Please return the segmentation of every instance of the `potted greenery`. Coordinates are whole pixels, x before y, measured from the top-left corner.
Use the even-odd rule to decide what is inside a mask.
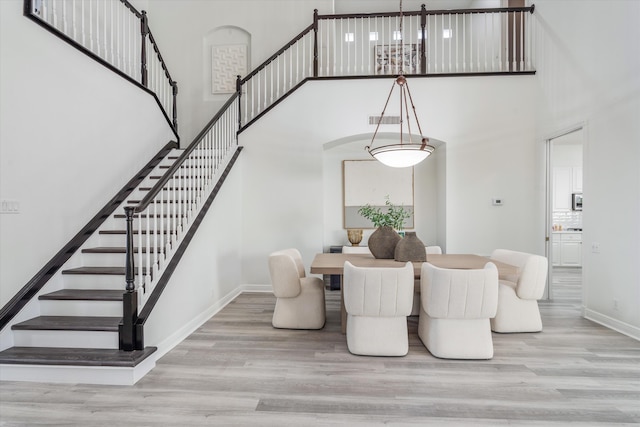
[[[358,213],[372,222],[377,229],[370,237],[368,241],[369,248],[375,258],[388,259],[394,259],[395,247],[402,238],[395,230],[402,230],[406,219],[412,215],[402,206],[397,206],[390,202],[389,196],[385,196],[386,213],[379,207],[373,207],[368,204],[359,208]]]

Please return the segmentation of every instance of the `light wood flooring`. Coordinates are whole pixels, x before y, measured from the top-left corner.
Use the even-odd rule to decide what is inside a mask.
[[[271,294],[250,293],[241,295],[177,347],[162,358],[151,373],[131,387],[5,382],[0,385],[0,426],[70,425],[87,426],[126,425],[149,426],[325,426],[338,425],[361,426],[386,425],[396,426],[453,425],[486,426],[509,425],[640,425],[640,342],[580,318],[580,277],[574,269],[557,273],[554,300],[540,303],[544,332],[532,334],[494,334],[495,357],[489,361],[440,360],[432,357],[417,337],[417,317],[409,320],[410,346],[409,355],[399,358],[353,356],[347,351],[345,336],[339,332],[339,291],[327,291],[327,325],[320,331],[275,330],[270,323],[275,299]]]

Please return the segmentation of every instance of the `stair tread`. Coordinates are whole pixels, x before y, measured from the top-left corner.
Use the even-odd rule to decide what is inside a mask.
[[[69,348],[35,347],[13,347],[0,352],[0,364],[58,365],[93,366],[134,367],[156,351],[157,347],[147,347],[142,350],[126,351],[115,349]]]
[[[63,270],[61,274],[92,274],[115,275],[125,275],[125,267],[107,266],[96,266],[94,267],[80,267]]]
[[[13,330],[46,330],[69,331],[91,331],[118,332],[118,326],[122,317],[74,316],[39,316],[11,326]]]
[[[102,289],[98,290],[84,289],[65,289],[46,294],[39,297],[40,300],[63,300],[86,301],[121,301],[123,296],[124,290],[112,290]]]

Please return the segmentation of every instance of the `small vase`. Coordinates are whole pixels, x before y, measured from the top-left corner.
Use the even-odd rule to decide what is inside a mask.
[[[348,239],[352,246],[359,246],[360,242],[362,241],[363,235],[363,230],[361,229],[348,229],[347,232]]]
[[[424,243],[418,238],[415,232],[406,232],[405,236],[396,246],[394,256],[394,260],[404,262],[410,261],[415,262],[426,262],[426,251]]]
[[[396,246],[401,239],[397,232],[391,226],[381,226],[369,237],[368,243],[368,247],[375,258],[380,259],[394,259],[395,251]]]

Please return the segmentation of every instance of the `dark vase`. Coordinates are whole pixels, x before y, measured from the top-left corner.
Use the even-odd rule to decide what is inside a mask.
[[[380,259],[394,259],[395,251],[396,246],[401,239],[400,235],[390,226],[381,226],[369,237],[368,243],[368,247],[375,258]]]
[[[405,237],[401,239],[396,246],[395,250],[394,259],[397,261],[405,262],[409,261],[416,262],[426,262],[426,251],[424,243],[418,238],[415,232],[406,232]]]

